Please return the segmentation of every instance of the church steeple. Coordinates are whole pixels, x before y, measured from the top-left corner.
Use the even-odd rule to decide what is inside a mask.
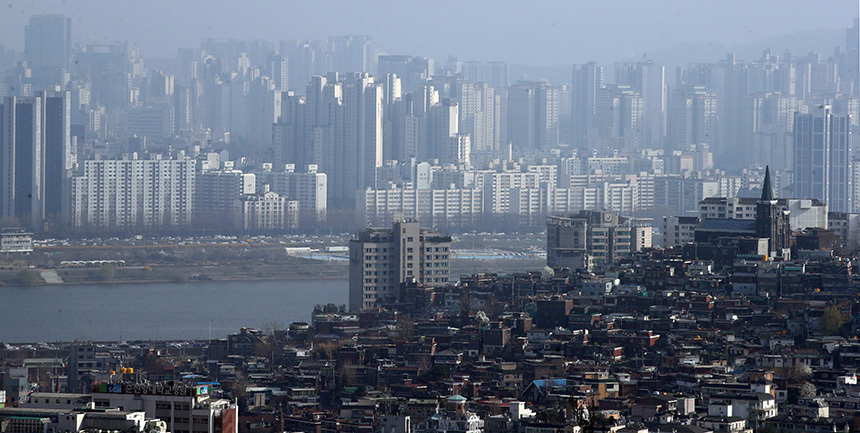
[[[770,177],[769,166],[766,166],[766,171],[764,180],[762,186],[762,191],[760,201],[770,201],[774,200]]]
[[[790,246],[790,223],[788,212],[779,210],[777,202],[774,198],[773,190],[770,177],[769,167],[766,167],[765,177],[762,186],[762,191],[760,200],[756,203],[756,233],[758,238],[768,238],[769,250],[771,254],[782,256],[784,250]]]

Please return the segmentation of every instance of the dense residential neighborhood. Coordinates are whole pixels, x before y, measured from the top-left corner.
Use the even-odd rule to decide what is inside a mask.
[[[0,419],[3,431],[32,433],[87,430],[199,432],[512,432],[846,432],[860,429],[860,340],[860,282],[855,273],[856,259],[840,255],[841,247],[803,248],[798,232],[791,236],[789,211],[778,211],[780,201],[766,188],[755,204],[753,226],[726,224],[723,234],[715,235],[706,217],[694,231],[695,241],[671,248],[637,247],[609,242],[626,253],[607,256],[587,243],[602,244],[606,239],[591,232],[619,224],[617,214],[570,216],[593,226],[571,225],[587,235],[560,234],[546,246],[577,252],[562,258],[593,266],[547,268],[536,272],[461,275],[458,280],[442,281],[432,272],[447,268],[450,240],[406,220],[389,229],[368,229],[350,243],[351,294],[359,303],[317,305],[311,320],[263,330],[244,328],[226,338],[197,341],[160,341],[5,344],[0,351],[3,397]]]

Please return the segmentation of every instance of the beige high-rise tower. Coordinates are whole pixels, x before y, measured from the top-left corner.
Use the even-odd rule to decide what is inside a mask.
[[[349,311],[357,311],[375,306],[379,299],[402,300],[400,289],[402,283],[414,281],[420,284],[435,286],[448,284],[450,277],[450,253],[451,237],[438,234],[421,227],[416,220],[394,222],[393,228],[368,228],[360,232],[356,239],[350,240],[349,289]]]

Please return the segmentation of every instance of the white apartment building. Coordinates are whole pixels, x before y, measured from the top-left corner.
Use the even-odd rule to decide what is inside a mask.
[[[500,125],[500,97],[488,83],[480,83],[460,82],[457,87],[459,107],[459,132],[471,136],[473,148],[478,151],[498,150],[499,139],[497,130]]]
[[[728,197],[732,198],[737,196],[741,189],[744,185],[744,179],[739,176],[722,176],[717,180],[719,183],[719,197]]]
[[[547,185],[543,185],[539,188],[511,188],[509,196],[509,213],[521,216],[523,223],[530,224],[535,222],[549,214],[552,209],[552,192],[553,188]]]
[[[730,416],[739,417],[747,422],[750,427],[756,428],[760,428],[765,420],[776,416],[778,412],[775,396],[762,392],[749,392],[740,394],[712,395],[710,398],[709,407],[720,401],[723,410],[723,416]]]
[[[663,216],[663,247],[670,247],[682,245],[694,242],[695,229],[699,223],[699,218],[691,216]]]
[[[850,165],[851,185],[850,191],[851,207],[850,212],[856,212],[860,211],[860,160],[852,160]]]
[[[576,212],[580,210],[606,210],[629,214],[644,209],[649,209],[653,207],[653,176],[628,175],[623,177],[601,177],[596,181],[577,182],[575,186],[564,188],[551,188],[548,213],[565,213]]]
[[[257,174],[261,181],[269,184],[272,191],[298,201],[299,207],[299,212],[305,215],[313,215],[316,221],[325,221],[328,197],[327,193],[328,183],[328,177],[326,173],[319,172],[317,164],[309,164],[304,172],[295,172],[295,164],[285,164],[285,170],[280,172],[264,171]]]
[[[532,189],[540,188],[540,173],[516,172],[480,172],[484,189],[485,211],[496,214],[505,214],[510,213],[510,192],[512,188]]]
[[[244,173],[240,170],[225,169],[223,170],[202,171],[197,174],[197,185],[195,199],[195,222],[206,224],[230,216],[234,209],[234,201],[244,195],[256,193],[256,175],[249,173]]]
[[[586,175],[587,171],[583,159],[574,157],[575,158],[562,158],[559,162],[558,174],[559,178],[559,186],[564,187],[569,186],[571,176],[579,176]]]
[[[636,207],[637,210],[652,209],[655,205],[655,177],[646,173],[640,173],[638,174],[624,176],[627,180],[634,188],[637,202]]]
[[[538,173],[540,176],[539,181],[543,183],[547,183],[551,185],[557,185],[558,179],[558,167],[554,165],[527,165],[526,168],[526,172],[533,173]]]
[[[569,188],[557,188],[552,191],[553,212],[558,213],[574,213],[580,210],[595,210],[599,209],[600,203],[600,187],[571,187]]]
[[[651,198],[642,194],[649,182],[639,182],[640,178],[632,175],[614,182],[606,181],[596,182],[586,187],[557,188],[549,182],[538,182],[541,173],[509,173],[477,172],[484,184],[483,188],[412,189],[408,188],[366,189],[356,197],[356,216],[358,224],[369,226],[386,225],[399,218],[415,218],[423,223],[439,226],[467,227],[478,222],[482,215],[519,215],[524,225],[536,222],[541,218],[554,213],[570,213],[582,210],[608,210],[628,214],[644,208],[643,203],[650,203]]]
[[[593,187],[555,188],[549,185],[543,184],[538,188],[511,188],[508,197],[508,213],[528,217],[540,215],[545,216],[554,213],[563,213],[576,212],[580,210],[607,210],[622,213],[631,213],[637,209],[635,188],[631,184],[605,182]]]
[[[628,182],[605,182],[600,190],[602,197],[602,204],[604,209],[622,214],[631,214],[637,210],[636,188]]]
[[[475,188],[453,189],[406,189],[398,188],[374,190],[369,188],[356,195],[356,213],[357,223],[366,227],[386,226],[399,219],[410,218],[420,221],[426,225],[460,227],[475,224],[484,212],[483,190]]]
[[[588,174],[622,176],[628,174],[630,165],[627,157],[612,156],[614,157],[591,157],[586,160]]]
[[[73,227],[78,230],[145,227],[182,227],[190,225],[193,215],[196,186],[195,160],[186,160],[153,159],[137,159],[135,154],[129,158],[120,160],[97,160],[85,161],[82,175],[72,178],[71,218]]]
[[[298,213],[299,204],[297,200],[290,199],[268,189],[268,185],[264,185],[263,190],[256,194],[245,195],[235,200],[236,214],[239,219],[237,226],[247,231],[259,231],[293,229],[298,227]]]

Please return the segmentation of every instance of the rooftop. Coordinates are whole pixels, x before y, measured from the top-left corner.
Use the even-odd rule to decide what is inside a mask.
[[[707,218],[699,225],[698,230],[713,231],[736,232],[755,233],[756,229],[756,221],[752,220],[726,219],[722,218]]]

